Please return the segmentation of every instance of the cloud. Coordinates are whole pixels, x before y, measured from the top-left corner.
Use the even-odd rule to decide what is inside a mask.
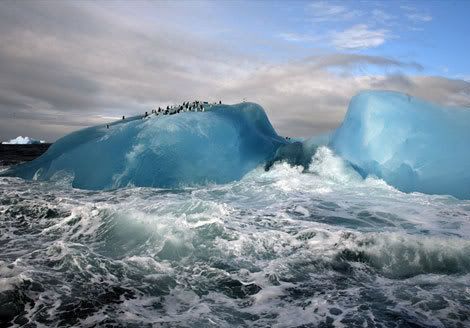
[[[294,42],[309,42],[320,41],[321,39],[320,37],[316,37],[305,34],[289,33],[283,33],[279,34],[279,37],[287,41]]]
[[[396,90],[446,105],[467,105],[470,101],[470,83],[460,80],[451,80],[439,77],[414,76],[410,77],[395,73],[390,75],[373,75],[337,74],[328,69],[332,67],[350,68],[359,65],[370,65],[385,66],[398,69],[415,64],[401,62],[387,58],[349,54],[332,54],[330,55],[308,57],[301,61],[259,69],[243,79],[239,79],[226,84],[224,88],[219,91],[223,98],[231,101],[245,97],[250,101],[258,102],[266,109],[276,129],[283,135],[296,136],[309,136],[325,132],[339,125],[342,120],[347,109],[348,103],[352,96],[362,90],[369,89],[377,89]]]
[[[214,90],[220,77],[229,73],[234,76],[244,60],[214,43],[174,29],[169,29],[165,24],[148,26],[143,22],[138,24],[106,8],[94,7],[92,3],[4,2],[0,4],[0,78],[0,124],[1,138],[6,138],[3,134],[10,120],[21,120],[38,123],[40,117],[42,125],[47,117],[48,125],[66,124],[71,129],[79,125],[84,126],[96,121],[102,114],[129,114],[142,112],[152,106],[208,96],[208,90]],[[52,129],[48,134],[35,137],[54,139],[64,131]]]
[[[284,33],[279,34],[278,36],[286,41],[291,42],[329,44],[333,47],[339,50],[357,50],[377,47],[383,44],[388,39],[392,38],[389,30],[383,29],[370,29],[366,24],[358,24],[339,32],[335,31],[331,31],[322,35],[315,35],[315,36],[306,34]]]
[[[340,21],[350,20],[359,16],[363,13],[357,10],[352,10],[342,5],[335,4],[334,2],[316,1],[308,5],[308,11],[310,15],[310,19],[314,22]]]
[[[359,24],[353,26],[350,28],[340,32],[334,32],[333,35],[332,45],[339,49],[361,49],[377,47],[383,44],[390,36],[389,31],[385,29],[380,29],[374,30],[370,29],[367,25],[363,24]]]
[[[385,43],[386,41],[398,37],[391,30],[393,29],[397,34],[400,30],[397,26],[399,20],[397,16],[386,11],[378,4],[371,4],[371,6],[357,10],[351,9],[343,3],[320,1],[316,1],[307,5],[307,19],[315,23],[309,33],[302,33],[288,32],[279,34],[278,37],[288,42],[311,43],[315,43],[332,46],[337,49],[344,50],[375,48]],[[401,5],[401,15],[409,20],[407,22],[401,19],[400,24],[405,26],[408,30],[419,31],[424,29],[415,25],[430,21],[434,18],[428,13],[421,12],[416,8],[411,6]],[[342,26],[347,23],[354,25],[341,31],[332,29],[332,23]]]
[[[382,10],[378,9],[373,9],[371,12],[372,16],[376,21],[381,22],[386,22],[395,19],[395,16],[392,15],[387,13]]]
[[[332,53],[326,55],[310,56],[303,60],[303,62],[307,62],[313,64],[318,69],[325,69],[334,67],[347,69],[356,68],[359,66],[371,66],[369,65],[384,67],[391,67],[410,68],[419,71],[423,69],[423,66],[415,62],[405,62],[382,56],[376,56],[345,53]]]
[[[434,18],[430,15],[428,14],[412,13],[411,13],[406,15],[410,20],[417,22],[428,22],[432,20]]]
[[[416,23],[427,22],[431,21],[433,18],[430,14],[421,12],[415,7],[411,6],[403,5],[399,7],[405,12],[405,16],[410,20]]]
[[[52,141],[68,132],[82,127],[105,122],[111,117],[141,113],[153,107],[194,99],[221,100],[228,103],[240,102],[244,98],[262,104],[279,133],[292,136],[307,136],[324,132],[338,125],[342,120],[350,97],[362,89],[389,89],[406,92],[445,104],[470,105],[469,82],[438,77],[416,76],[408,77],[400,74],[400,70],[423,70],[419,63],[399,61],[393,58],[345,53],[322,53],[299,60],[283,63],[257,59],[222,46],[219,39],[205,39],[193,34],[191,28],[180,30],[164,17],[177,17],[170,9],[159,7],[145,19],[141,19],[140,13],[127,14],[108,7],[108,3],[75,2],[0,2],[0,119],[0,140],[7,140],[22,135]],[[367,37],[353,33],[337,35],[343,50],[378,44],[377,39],[390,37],[386,31],[374,31],[364,24],[354,29],[367,32]],[[363,73],[369,66],[374,66],[375,75]],[[185,9],[178,7],[178,16]],[[389,76],[383,71],[394,71]]]

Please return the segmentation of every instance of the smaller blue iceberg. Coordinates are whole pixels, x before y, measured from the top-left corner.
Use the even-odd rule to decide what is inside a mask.
[[[404,192],[416,191],[431,194],[448,194],[459,198],[470,199],[470,109],[444,107],[429,103],[400,93],[384,91],[367,91],[359,94],[352,98],[345,118],[342,124],[333,135],[330,146],[335,152],[348,161],[364,176],[375,175]]]
[[[175,115],[136,117],[116,122],[108,126],[104,125],[87,128],[70,134],[60,139],[51,146],[45,154],[33,161],[10,168],[4,175],[21,177],[26,179],[49,180],[57,174],[65,172],[73,176],[72,187],[94,190],[113,189],[128,186],[141,186],[171,188],[211,183],[224,183],[239,179],[248,172],[273,157],[279,147],[288,143],[285,139],[277,135],[263,109],[258,105],[251,103],[243,103],[236,105],[221,105],[211,106],[211,111],[199,112],[185,112]]]

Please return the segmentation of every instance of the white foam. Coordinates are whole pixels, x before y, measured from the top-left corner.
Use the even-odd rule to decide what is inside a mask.
[[[19,179],[1,178],[0,231],[6,249],[0,256],[18,257],[12,267],[10,260],[0,264],[2,288],[19,288],[22,277],[45,284],[40,296],[27,290],[28,296],[39,300],[26,316],[33,318],[45,306],[50,320],[58,320],[61,306],[72,293],[84,286],[79,297],[90,297],[89,286],[121,286],[134,292],[132,299],[121,296],[122,303],[108,304],[78,323],[84,325],[98,325],[107,318],[131,325],[186,324],[232,326],[240,322],[249,325],[285,327],[294,323],[318,325],[330,317],[336,327],[348,316],[377,323],[382,321],[363,295],[377,292],[391,307],[387,310],[419,316],[434,323],[466,309],[465,300],[469,297],[470,270],[468,265],[470,230],[470,202],[449,197],[401,193],[373,176],[363,180],[348,165],[326,148],[321,148],[316,154],[308,171],[277,162],[268,173],[261,166],[238,181],[224,185],[210,185],[173,191],[144,188],[130,188],[105,192],[92,192],[77,190],[57,181],[53,183],[30,183]],[[420,284],[424,286],[414,302],[400,296],[400,291],[407,291]],[[253,285],[259,286],[241,299],[232,298],[232,290]],[[442,296],[447,305],[438,310],[429,310],[424,307]],[[163,285],[161,296],[150,295],[145,288]],[[54,279],[61,281],[61,287],[47,285]],[[330,314],[333,308],[341,309],[339,314]],[[53,215],[46,214],[42,208],[53,210]],[[366,301],[368,310],[358,309]]]

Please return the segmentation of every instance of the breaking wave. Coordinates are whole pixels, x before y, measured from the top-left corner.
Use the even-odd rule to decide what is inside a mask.
[[[50,326],[91,326],[266,327],[370,326],[397,327],[460,327],[470,324],[469,288],[470,284],[470,202],[451,197],[401,192],[374,177],[363,178],[347,163],[333,153],[327,146],[318,147],[308,169],[277,161],[268,172],[261,165],[238,181],[222,185],[214,184],[176,189],[161,189],[133,187],[107,191],[86,191],[72,188],[73,179],[65,174],[56,176],[52,181],[27,181],[17,178],[0,178],[0,321],[23,325],[29,323]]]

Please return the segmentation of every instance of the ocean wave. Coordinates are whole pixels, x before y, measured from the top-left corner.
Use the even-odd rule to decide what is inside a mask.
[[[73,189],[66,174],[48,182],[23,180],[16,178],[0,178],[0,261],[0,309],[8,309],[9,316],[2,319],[20,325],[30,323],[49,326],[205,326],[209,327],[254,326],[384,326],[458,327],[469,323],[470,247],[470,202],[450,197],[401,192],[374,177],[362,178],[349,165],[326,147],[319,147],[307,170],[283,162],[275,163],[268,172],[261,165],[238,181],[222,185],[214,184],[170,190],[132,187],[104,192]]]

